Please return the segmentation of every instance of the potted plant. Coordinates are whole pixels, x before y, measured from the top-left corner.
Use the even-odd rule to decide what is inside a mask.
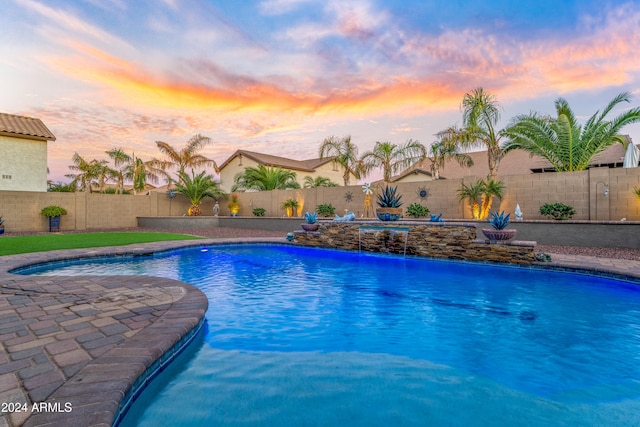
[[[286,201],[282,203],[281,208],[285,210],[286,212],[286,216],[288,217],[292,217],[295,211],[298,207],[300,203],[295,199],[291,199],[291,198],[286,200]]]
[[[4,228],[4,221],[2,216],[0,216],[0,234],[3,234],[5,229]]]
[[[306,231],[317,231],[319,227],[319,223],[317,221],[317,214],[315,213],[306,212],[304,216],[306,223],[301,224],[301,227]]]
[[[400,200],[402,196],[397,193],[397,187],[390,187],[387,185],[382,193],[377,195],[377,203],[379,207],[376,210],[377,217],[382,221],[395,221],[401,218],[403,212],[401,207],[402,203]]]
[[[240,205],[238,201],[238,194],[234,193],[230,195],[230,199],[228,203],[228,207],[230,211],[230,215],[233,216],[238,216],[239,211],[240,209]]]
[[[60,217],[67,214],[66,209],[58,206],[53,205],[45,207],[41,211],[41,215],[49,218],[49,232],[55,232],[53,231],[60,232]]]
[[[510,222],[510,214],[507,214],[503,211],[499,213],[497,211],[491,213],[491,218],[487,220],[492,227],[491,229],[482,229],[483,234],[493,243],[500,241],[511,239],[515,236],[517,230],[513,229],[506,229]]]

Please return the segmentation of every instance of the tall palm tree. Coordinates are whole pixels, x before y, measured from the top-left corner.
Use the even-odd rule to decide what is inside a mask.
[[[450,158],[456,160],[461,167],[471,167],[474,163],[471,157],[467,154],[461,151],[461,144],[457,137],[461,131],[453,126],[437,133],[438,140],[431,145],[427,151],[427,155],[426,159],[430,161],[430,168],[433,179],[436,180],[440,179],[439,171],[444,168],[445,161]]]
[[[127,154],[120,148],[115,148],[106,152],[106,154],[113,160],[115,168],[114,171],[115,172],[113,177],[116,181],[117,193],[122,195],[124,192],[124,188],[125,172],[126,168],[130,166],[133,162],[133,158]]]
[[[115,148],[106,152],[113,160],[114,164],[117,169],[112,171],[112,176],[116,181],[119,193],[124,193],[124,181],[129,180],[133,182],[134,195],[145,190],[147,182],[158,183],[161,177],[165,177],[168,181],[170,179],[167,173],[162,169],[158,167],[157,160],[144,161],[138,157],[134,153],[130,156],[120,148]]]
[[[220,189],[218,184],[212,176],[203,171],[196,175],[192,168],[191,176],[183,172],[180,174],[178,183],[176,183],[176,192],[183,195],[189,199],[191,205],[188,211],[188,216],[197,216],[201,215],[200,205],[203,199],[207,197],[215,198],[224,194]]]
[[[310,176],[306,176],[303,181],[303,188],[331,187],[337,186],[338,185],[329,179],[330,178],[319,176],[314,178]]]
[[[500,161],[503,157],[504,153],[500,146],[500,142],[503,136],[503,132],[495,129],[500,117],[501,106],[494,96],[484,91],[481,86],[465,94],[461,106],[463,110],[463,124],[464,128],[458,133],[457,137],[460,142],[466,145],[481,145],[486,147],[487,151],[489,171],[490,176],[495,177],[498,171]]]
[[[388,142],[377,142],[372,150],[363,154],[361,160],[365,170],[369,171],[374,168],[381,167],[383,171],[383,178],[385,182],[390,182],[392,174],[409,167],[426,156],[426,151],[424,146],[417,141],[410,140],[403,144],[399,145]]]
[[[619,104],[623,102],[630,102],[630,95],[627,91],[613,98],[601,113],[598,111],[591,116],[582,127],[578,122],[566,99],[558,98],[555,102],[557,118],[533,114],[516,116],[505,131],[510,140],[504,145],[504,150],[522,149],[528,151],[532,156],[536,155],[546,158],[557,171],[577,171],[586,169],[593,157],[615,143],[621,143],[626,148],[626,139],[622,138],[620,132],[623,127],[640,121],[640,108],[634,108],[619,115],[611,120],[607,120],[606,116]]]
[[[72,183],[81,191],[87,192],[91,192],[93,186],[104,186],[107,172],[106,167],[107,162],[94,159],[90,161],[86,160],[76,152],[72,158],[73,165],[69,166],[69,169],[78,173],[74,174],[69,174],[64,176],[72,179]]]
[[[179,181],[184,175],[185,169],[212,166],[217,174],[219,170],[215,161],[198,153],[203,147],[211,143],[211,139],[200,134],[196,134],[188,140],[187,144],[183,149],[178,150],[167,143],[160,141],[156,141],[157,147],[168,159],[164,161],[155,160],[152,165],[153,167],[165,169],[168,167],[173,167],[177,168],[177,174]]]
[[[232,191],[236,191],[240,189],[264,191],[279,189],[295,189],[300,187],[296,180],[296,173],[288,170],[285,170],[280,167],[270,167],[262,165],[255,167],[248,167],[241,173],[235,176]]]
[[[319,150],[319,155],[321,159],[329,157],[334,157],[334,161],[344,169],[343,180],[345,186],[349,186],[351,175],[359,179],[364,173],[363,168],[358,156],[358,149],[356,145],[351,142],[351,136],[347,136],[340,139],[334,136],[332,136],[325,139],[322,143]]]

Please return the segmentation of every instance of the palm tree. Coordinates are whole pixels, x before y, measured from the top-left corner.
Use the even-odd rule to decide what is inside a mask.
[[[156,159],[151,166],[165,170],[168,167],[177,167],[177,175],[179,179],[183,176],[186,168],[192,168],[212,166],[217,174],[219,170],[215,161],[197,153],[205,146],[212,142],[210,138],[197,134],[188,140],[187,144],[183,149],[179,151],[167,143],[160,141],[156,141],[157,147],[170,160],[161,161]]]
[[[498,197],[499,201],[503,199],[505,187],[501,181],[496,181],[490,176],[485,180],[480,179],[473,184],[468,186],[463,183],[458,191],[458,197],[460,201],[467,200],[470,206],[473,219],[483,219],[487,218],[493,202],[493,198]]]
[[[461,131],[455,127],[451,127],[436,134],[438,141],[434,142],[428,150],[427,158],[431,163],[430,168],[433,179],[436,180],[440,179],[439,170],[444,169],[445,161],[449,158],[453,158],[463,167],[471,167],[474,163],[472,159],[468,154],[461,152],[461,145],[457,137]]]
[[[522,149],[528,151],[532,155],[538,155],[548,160],[557,171],[577,171],[586,169],[593,157],[615,143],[620,142],[626,149],[626,140],[619,134],[623,127],[640,121],[640,108],[635,108],[625,112],[611,120],[606,120],[606,116],[619,104],[623,102],[630,102],[630,93],[624,92],[613,98],[601,113],[598,111],[590,117],[583,127],[578,123],[573,112],[564,98],[558,98],[555,102],[557,118],[548,117],[533,113],[516,117],[505,131],[510,140],[504,145],[504,150]]]
[[[305,176],[303,183],[303,188],[331,187],[337,186],[337,184],[332,181],[328,178],[320,176],[314,178],[310,176]]]
[[[503,131],[496,131],[495,127],[500,118],[500,112],[501,106],[493,95],[484,92],[483,88],[479,87],[468,93],[464,96],[461,106],[463,109],[463,121],[464,127],[457,135],[457,139],[465,145],[484,145],[487,149],[488,163],[490,176],[496,177],[500,161],[504,155],[504,153],[500,146],[500,141],[503,136]]]
[[[502,200],[504,193],[505,188],[504,184],[500,181],[495,181],[490,175],[483,183],[482,202],[481,204],[480,219],[485,219],[488,217],[493,201],[494,197],[496,197],[500,200]]]
[[[106,152],[113,161],[118,170],[112,170],[112,176],[116,181],[119,194],[124,193],[124,180],[131,180],[133,183],[134,194],[144,191],[148,181],[157,184],[162,176],[169,180],[168,174],[163,170],[157,167],[158,163],[155,159],[149,161],[145,161],[135,156],[135,152],[130,156],[124,152],[121,148],[115,148]]]
[[[358,149],[356,145],[351,142],[351,136],[347,136],[341,139],[332,136],[325,139],[322,143],[319,150],[319,155],[321,159],[329,157],[334,157],[334,161],[344,169],[343,177],[344,185],[348,187],[352,175],[359,179],[364,173],[361,162],[358,157]]]
[[[234,184],[231,191],[236,191],[240,189],[250,190],[265,191],[279,189],[295,189],[300,187],[296,180],[296,173],[288,170],[285,170],[280,167],[268,167],[261,164],[256,167],[248,167],[241,173],[235,176],[234,180]]]
[[[392,174],[409,167],[426,156],[426,151],[423,145],[417,141],[409,140],[404,144],[398,145],[387,142],[377,142],[372,150],[363,154],[361,161],[364,166],[364,170],[369,171],[374,168],[382,167],[383,171],[383,178],[385,182],[390,182]]]
[[[201,215],[200,204],[205,197],[210,197],[215,198],[224,194],[219,188],[218,184],[211,175],[206,175],[206,171],[202,171],[197,176],[192,169],[190,176],[184,172],[180,174],[178,183],[176,183],[176,192],[183,195],[189,199],[191,206],[188,210],[188,216],[197,216]]]
[[[481,179],[474,184],[468,186],[462,182],[460,190],[458,188],[458,198],[460,201],[467,200],[470,206],[472,217],[474,219],[480,219],[480,204],[479,199],[482,194],[483,189],[483,185]]]
[[[105,152],[113,161],[115,167],[120,169],[114,169],[114,173],[113,177],[116,181],[117,193],[122,195],[124,192],[124,186],[125,174],[126,168],[130,166],[133,162],[133,158],[127,154],[120,148],[115,148],[111,150]]]
[[[76,186],[80,191],[91,192],[94,185],[97,185],[102,188],[108,172],[106,166],[107,162],[94,159],[90,161],[87,161],[76,152],[72,158],[73,164],[68,168],[79,173],[64,175],[67,177],[72,179],[72,184]]]

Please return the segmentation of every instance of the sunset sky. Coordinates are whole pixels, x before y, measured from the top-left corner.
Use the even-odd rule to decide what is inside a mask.
[[[325,137],[350,135],[362,154],[378,141],[402,143],[411,138],[429,145],[437,131],[461,122],[460,102],[465,92],[481,86],[503,103],[503,127],[511,117],[532,111],[553,114],[555,98],[565,97],[582,122],[620,92],[631,91],[634,100],[623,109],[640,106],[640,2],[595,0],[518,2],[509,0],[442,1],[416,0],[387,1],[377,0],[240,0],[236,1],[174,0],[138,1],[116,0],[0,0],[0,112],[41,118],[58,139],[49,145],[50,180],[65,181],[74,151],[88,160],[108,158],[104,152],[118,146],[147,160],[160,155],[154,142],[160,139],[179,148],[197,132],[215,141],[204,153],[221,163],[238,148],[299,159],[317,158],[319,145]],[[640,125],[624,129],[639,144]]]

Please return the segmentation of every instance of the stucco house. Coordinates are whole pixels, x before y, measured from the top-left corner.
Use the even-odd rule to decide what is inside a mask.
[[[538,156],[532,156],[524,150],[512,150],[500,162],[498,170],[498,176],[518,175],[549,172],[556,171],[547,160]],[[483,177],[489,174],[487,151],[467,152],[475,164],[471,167],[462,167],[454,159],[447,159],[443,168],[439,169],[440,179],[457,179],[469,176]],[[626,149],[621,144],[616,143],[594,157],[591,161],[589,167],[608,167],[613,168],[622,167]],[[393,183],[427,181],[432,180],[429,160],[423,160],[406,169],[391,179]],[[625,135],[628,143],[633,143],[630,137]]]
[[[55,137],[40,119],[3,113],[0,114],[0,190],[19,191],[32,191],[47,192],[47,141],[56,141]]]
[[[245,168],[261,165],[272,167],[279,167],[296,173],[297,182],[302,186],[306,176],[311,176],[312,178],[323,177],[327,178],[339,185],[344,185],[343,175],[345,170],[335,162],[333,158],[297,160],[266,154],[243,150],[238,150],[220,165],[219,170],[221,189],[226,192],[230,192],[236,175],[243,172]],[[353,175],[350,182],[355,185],[356,179]]]

